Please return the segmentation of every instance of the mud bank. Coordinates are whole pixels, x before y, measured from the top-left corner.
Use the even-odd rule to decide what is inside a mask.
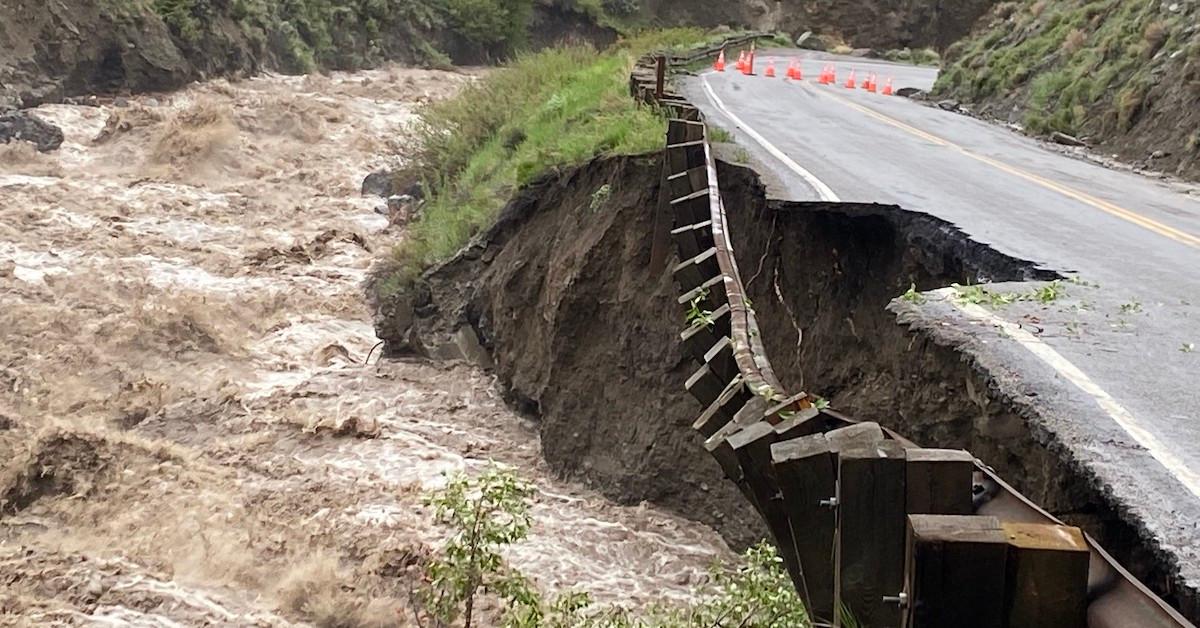
[[[697,409],[683,387],[693,365],[676,340],[685,318],[676,301],[668,260],[655,269],[649,266],[660,166],[657,157],[600,159],[582,168],[540,180],[518,194],[495,225],[455,259],[427,273],[412,294],[396,295],[382,303],[375,325],[391,353],[413,351],[433,356],[490,359],[513,404],[539,419],[543,456],[558,473],[587,482],[612,498],[627,503],[650,500],[717,528],[734,545],[745,545],[761,538],[766,529],[710,456],[700,456],[702,440],[690,427]]]
[[[425,274],[415,290],[384,302],[376,329],[393,353],[406,351],[492,363],[513,404],[539,419],[543,453],[555,471],[587,482],[619,501],[649,500],[716,527],[732,544],[743,544],[764,532],[753,511],[722,476],[689,426],[700,408],[682,391],[691,366],[676,340],[685,320],[670,277],[671,258],[659,267],[650,264],[655,228],[659,164],[656,158],[604,159],[545,179],[522,191],[494,226],[454,260]],[[1178,585],[1178,571],[1139,524],[1129,521],[1099,482],[1043,426],[1042,409],[1017,374],[1004,373],[950,330],[898,297],[914,285],[918,292],[958,284],[1055,279],[1057,274],[972,241],[952,225],[926,215],[882,205],[771,202],[751,170],[721,164],[720,183],[740,269],[757,314],[767,352],[788,390],[818,393],[851,417],[883,423],[927,446],[967,448],[1050,512],[1088,531],[1158,594],[1186,611],[1195,605]]]

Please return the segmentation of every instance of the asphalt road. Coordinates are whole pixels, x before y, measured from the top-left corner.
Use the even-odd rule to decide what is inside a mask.
[[[1033,382],[1041,403],[1055,418],[1049,428],[1128,508],[1128,514],[1179,559],[1188,583],[1200,585],[1200,195],[1193,189],[1111,169],[1049,149],[1006,128],[902,98],[841,87],[852,67],[861,81],[865,73],[877,72],[880,86],[891,76],[895,87],[930,88],[937,70],[799,51],[765,51],[759,55],[758,76],[710,72],[686,79],[680,87],[711,121],[730,130],[760,168],[777,180],[771,191],[796,201],[817,199],[888,203],[941,217],[1002,252],[1099,286],[1066,284],[1068,295],[1051,303],[978,308],[960,304],[945,291],[932,296],[928,312],[990,344],[993,363]],[[806,80],[799,82],[762,77],[764,60],[801,57]],[[821,86],[814,80],[825,63],[838,67],[838,86]],[[1028,292],[1029,286],[1015,285],[996,289]]]

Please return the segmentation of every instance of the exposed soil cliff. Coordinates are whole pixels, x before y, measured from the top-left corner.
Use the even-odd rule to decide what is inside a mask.
[[[693,365],[676,339],[685,322],[668,266],[649,267],[660,167],[656,157],[605,159],[543,179],[522,191],[509,204],[497,224],[457,258],[427,274],[415,295],[397,295],[381,305],[376,331],[392,352],[414,347],[426,354],[481,358],[484,354],[473,347],[476,338],[494,359],[496,372],[516,403],[539,418],[543,455],[556,471],[594,484],[611,497],[627,502],[654,501],[715,527],[736,545],[756,541],[764,532],[756,515],[710,457],[702,454],[702,438],[690,428],[698,409],[683,387]]]

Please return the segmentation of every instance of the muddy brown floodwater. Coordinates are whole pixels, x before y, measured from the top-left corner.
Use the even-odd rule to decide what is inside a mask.
[[[373,259],[405,236],[375,211],[383,200],[359,195],[360,181],[403,149],[405,128],[419,103],[451,94],[469,75],[388,68],[360,73],[210,82],[168,95],[133,97],[125,107],[41,106],[35,114],[62,127],[67,140],[58,152],[42,155],[20,144],[0,148],[0,625],[406,625],[412,566],[445,536],[420,498],[450,471],[483,469],[491,459],[514,467],[538,486],[531,538],[507,552],[508,559],[550,591],[570,586],[627,606],[690,597],[711,562],[731,556],[715,532],[649,506],[623,507],[552,476],[542,461],[535,427],[505,407],[491,375],[463,365],[365,361],[376,340],[360,287]]]

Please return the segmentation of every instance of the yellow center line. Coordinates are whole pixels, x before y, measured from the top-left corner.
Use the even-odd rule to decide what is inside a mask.
[[[815,90],[841,101],[851,108],[915,136],[940,146],[951,148],[970,158],[1058,193],[1171,239],[1193,247],[1200,248],[1200,237],[1165,224],[1135,212],[1068,186],[1048,179],[1028,171],[979,154],[872,109],[854,102],[846,98],[825,90]]]

